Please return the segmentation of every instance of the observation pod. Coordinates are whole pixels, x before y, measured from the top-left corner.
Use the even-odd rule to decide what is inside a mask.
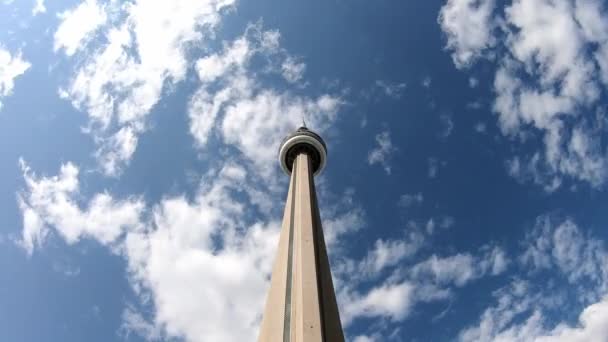
[[[325,143],[321,137],[314,132],[309,130],[304,126],[302,126],[296,131],[285,138],[282,143],[279,150],[279,160],[281,167],[286,174],[291,175],[294,162],[297,156],[301,153],[306,153],[309,157],[313,170],[313,174],[316,176],[323,170],[326,164],[327,154],[327,148]]]
[[[258,342],[343,342],[344,338],[330,268],[319,211],[314,181],[314,176],[319,174],[325,167],[327,159],[327,146],[320,136],[303,126],[284,139],[279,150],[279,161],[282,169],[291,178],[285,206],[277,255],[274,263],[268,296],[258,338]]]

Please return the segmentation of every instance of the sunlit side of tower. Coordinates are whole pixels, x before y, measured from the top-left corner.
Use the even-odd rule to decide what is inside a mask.
[[[282,169],[290,176],[290,184],[283,219],[278,250],[272,274],[270,289],[267,299],[258,342],[342,342],[344,338],[337,305],[315,191],[314,176],[320,173],[326,164],[327,149],[322,137],[302,126],[284,140],[280,148],[279,156]]]

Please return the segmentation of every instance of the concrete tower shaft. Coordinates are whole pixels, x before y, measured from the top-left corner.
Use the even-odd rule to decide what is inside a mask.
[[[295,134],[288,137],[284,142],[279,153],[282,166],[291,177],[283,219],[278,251],[273,270],[270,287],[258,341],[263,342],[340,342],[344,340],[330,269],[317,201],[314,180],[314,175],[323,168],[327,154],[325,144],[320,137],[304,128],[300,128]],[[317,144],[308,139],[292,139],[300,137],[300,133],[315,140]]]

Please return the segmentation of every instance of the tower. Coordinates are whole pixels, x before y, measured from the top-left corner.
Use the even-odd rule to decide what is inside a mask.
[[[344,338],[337,305],[315,191],[314,176],[320,173],[326,164],[327,150],[325,143],[321,137],[303,126],[284,140],[280,146],[279,159],[282,168],[291,178],[284,213],[277,256],[273,268],[271,282],[259,336],[258,342],[343,342]]]

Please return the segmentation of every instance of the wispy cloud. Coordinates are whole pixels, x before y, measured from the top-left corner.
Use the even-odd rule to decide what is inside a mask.
[[[424,197],[422,193],[417,193],[415,194],[407,194],[401,195],[399,200],[398,205],[406,208],[412,206],[416,204],[422,204]]]
[[[55,49],[65,48],[68,56],[80,50],[79,58],[86,60],[83,64],[79,64],[71,81],[60,93],[78,109],[86,112],[89,118],[88,132],[92,134],[98,147],[96,154],[103,172],[108,175],[118,175],[131,158],[137,147],[139,135],[146,129],[146,117],[159,100],[166,84],[174,84],[184,79],[188,68],[186,49],[191,43],[201,43],[210,37],[225,11],[233,5],[232,1],[221,0],[156,2],[137,1],[130,5],[113,7],[117,19],[103,26],[107,19],[105,8],[97,4],[95,0],[87,0],[73,10],[63,13],[62,22],[55,36]],[[96,30],[104,38],[87,49],[82,49]]]
[[[398,99],[402,96],[405,89],[407,85],[403,82],[399,83],[395,83],[383,80],[376,80],[375,84],[377,88],[379,88],[383,93],[385,95],[391,98]]]
[[[499,126],[503,134],[518,142],[524,136],[533,137],[540,147],[529,153],[514,156],[510,174],[522,181],[532,181],[551,191],[556,190],[567,179],[585,182],[595,188],[603,185],[608,175],[607,148],[602,140],[604,115],[600,109],[600,92],[608,83],[606,58],[608,49],[607,15],[598,1],[555,1],[515,0],[505,6],[503,17],[500,11],[494,11],[495,1],[450,0],[441,10],[439,21],[448,38],[446,48],[451,51],[456,67],[464,68],[483,57],[496,62],[494,85],[495,99],[493,109],[499,116]]]
[[[292,63],[293,58],[280,45],[280,35],[278,31],[264,30],[260,22],[248,27],[243,35],[232,42],[225,44],[223,50],[200,59],[195,63],[201,85],[192,98],[189,107],[190,129],[199,149],[203,150],[214,127],[218,128],[219,137],[226,143],[234,146],[257,167],[262,174],[269,177],[275,169],[274,162],[279,141],[301,123],[303,117],[309,125],[321,133],[337,118],[337,114],[342,102],[339,97],[323,92],[317,98],[299,96],[285,90],[279,90],[260,83],[250,65],[250,60],[255,56],[264,56],[266,61],[274,61],[263,67],[266,71],[281,74],[285,73],[285,62]],[[269,146],[260,150],[259,146]]]
[[[39,14],[44,13],[46,12],[46,8],[44,2],[44,0],[36,0],[35,3],[34,7],[32,10],[32,15],[35,16]]]
[[[396,148],[392,144],[389,131],[385,131],[376,135],[375,139],[377,144],[377,146],[368,153],[368,161],[369,165],[380,164],[383,168],[387,174],[391,174],[390,158],[391,154],[395,152]]]
[[[487,307],[483,312],[479,321],[461,331],[459,337],[460,341],[496,341],[501,340],[524,341],[602,341],[608,332],[608,303],[605,297],[608,281],[608,255],[602,243],[584,233],[570,218],[560,221],[550,216],[542,216],[538,218],[535,226],[522,243],[524,250],[518,258],[522,269],[520,276],[507,285],[494,292],[495,304]],[[576,301],[575,306],[584,308],[580,314],[577,324],[573,325],[550,318],[555,313],[563,313],[564,307],[572,305],[571,300]],[[540,286],[537,279],[542,279]],[[565,277],[567,284],[563,286]]]
[[[0,44],[0,100],[4,97],[12,95],[15,83],[15,79],[22,75],[31,67],[30,63],[22,58],[21,52],[19,52],[12,54]],[[0,101],[0,109],[2,109],[2,102]]]

